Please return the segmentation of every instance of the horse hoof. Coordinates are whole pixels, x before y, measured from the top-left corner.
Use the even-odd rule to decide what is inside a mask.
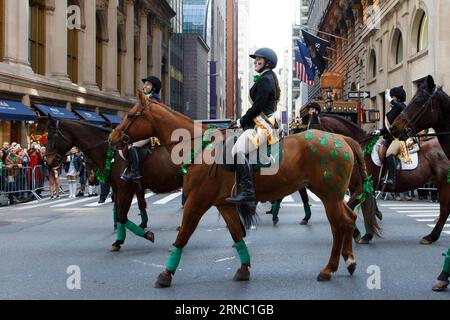
[[[326,281],[330,281],[331,279],[331,274],[326,273],[322,272],[318,275],[317,280],[317,281],[322,282]]]
[[[160,273],[154,286],[156,288],[166,288],[171,286],[172,279],[172,275],[168,275],[164,273]]]
[[[360,244],[364,244],[363,245],[369,244],[373,237],[371,235],[367,235],[368,234],[364,235],[357,243]]]
[[[110,252],[119,252],[121,248],[122,247],[118,246],[112,245],[110,249]]]
[[[145,234],[145,238],[153,243],[154,243],[155,237],[153,232],[149,231]]]
[[[361,234],[358,234],[354,236],[354,241],[357,243],[359,243],[361,240],[362,239]]]
[[[276,226],[278,224],[279,220],[279,218],[277,217],[271,221],[273,221],[273,226]]]
[[[347,267],[347,269],[350,275],[353,275],[356,269],[356,262],[352,263]]]
[[[434,242],[430,241],[432,240],[426,237],[424,237],[420,242],[421,245],[430,245]]]
[[[310,220],[304,219],[300,222],[300,225],[307,225],[309,221]]]
[[[442,291],[446,290],[449,284],[449,281],[446,281],[438,280],[433,284],[432,289],[434,291]]]
[[[242,268],[238,269],[233,279],[233,281],[249,281],[250,277],[250,272],[249,270],[241,269]]]

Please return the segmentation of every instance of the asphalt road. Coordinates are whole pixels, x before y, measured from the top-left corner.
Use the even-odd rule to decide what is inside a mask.
[[[419,245],[420,239],[431,231],[432,220],[438,211],[438,205],[428,202],[378,201],[384,216],[382,223],[384,239],[376,238],[371,245],[353,245],[358,268],[353,276],[349,276],[342,258],[339,269],[330,282],[317,282],[316,277],[328,260],[331,249],[331,232],[322,204],[311,197],[313,215],[309,226],[299,226],[303,211],[298,193],[287,199],[280,210],[280,223],[274,228],[270,216],[264,214],[269,204],[259,204],[260,220],[257,228],[249,231],[246,240],[252,258],[251,281],[243,283],[231,281],[239,265],[239,259],[224,223],[215,208],[208,211],[185,249],[171,288],[157,289],[153,287],[157,275],[164,269],[168,256],[168,249],[175,240],[182,213],[179,193],[160,195],[148,194],[150,225],[156,236],[154,244],[128,233],[125,244],[119,253],[110,253],[109,249],[115,238],[112,226],[111,202],[97,207],[95,198],[62,199],[57,201],[45,201],[0,208],[0,299],[185,299],[189,300],[206,299],[228,300],[233,299],[285,299],[289,300],[306,299],[450,299],[450,292],[435,293],[430,288],[443,266],[442,254],[450,245],[450,225],[445,228],[440,240],[431,246]],[[78,267],[80,272],[80,289],[68,289],[68,279]],[[137,206],[133,205],[130,217],[138,224]]]

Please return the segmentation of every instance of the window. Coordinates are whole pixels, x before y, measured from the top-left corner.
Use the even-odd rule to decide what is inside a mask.
[[[427,16],[424,12],[423,14],[420,22],[418,34],[418,38],[417,51],[419,52],[428,48],[428,18]]]
[[[399,64],[403,62],[403,41],[401,33],[399,33],[397,38],[396,45],[396,53],[395,64]]]
[[[96,45],[96,83],[100,90],[102,90],[102,84],[103,78],[102,80],[103,66],[103,41],[101,35],[101,25],[99,20],[99,16],[97,14],[96,21],[97,30]]]
[[[4,0],[0,0],[0,61],[2,61],[4,56],[4,12]]]
[[[376,77],[377,73],[377,66],[376,55],[375,50],[371,50],[370,58],[369,71],[371,75],[372,79]]]
[[[45,75],[45,9],[43,4],[39,1],[33,0],[29,1],[30,8],[29,39],[29,57],[32,69],[37,74]]]

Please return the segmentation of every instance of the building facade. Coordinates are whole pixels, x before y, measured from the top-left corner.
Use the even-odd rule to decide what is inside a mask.
[[[343,99],[347,98],[347,92],[356,90],[370,91],[371,97],[364,101],[359,110],[363,113],[370,109],[380,111],[382,117],[378,122],[367,126],[368,130],[383,126],[384,115],[390,110],[385,101],[385,90],[398,86],[403,86],[407,94],[407,102],[411,99],[417,89],[418,83],[428,75],[432,75],[437,83],[448,89],[449,83],[450,63],[447,56],[450,49],[450,39],[448,35],[450,24],[448,17],[450,13],[450,7],[448,1],[442,0],[422,0],[418,1],[410,0],[355,0],[353,1],[330,1],[318,25],[319,30],[332,33],[347,40],[329,37],[332,47],[337,51],[332,51],[330,55],[332,62],[327,69],[341,75],[344,85]],[[311,17],[316,13],[311,12]]]
[[[184,96],[183,81],[184,83],[183,70],[184,61],[183,58],[183,39],[182,35],[183,29],[183,0],[170,0],[171,7],[177,14],[172,20],[172,30],[170,50],[170,107],[179,112],[183,113],[184,111],[183,106]]]
[[[238,69],[240,86],[239,91],[240,92],[238,104],[240,111],[237,116],[244,114],[251,107],[250,100],[248,99],[250,87],[251,72],[249,55],[251,54],[249,40],[250,25],[249,4],[249,0],[239,0],[239,10],[238,14],[239,18],[239,23],[238,30],[239,28],[238,51]]]
[[[64,106],[70,111],[77,108],[89,110],[99,113],[103,111],[122,116],[134,103],[137,89],[141,87],[141,79],[149,74],[160,76],[163,82],[163,101],[169,101],[169,79],[170,61],[169,52],[170,20],[176,14],[166,0],[135,0],[0,0],[0,60],[0,98],[18,101],[29,107],[37,103]],[[27,123],[2,120],[0,126],[0,140],[26,143]]]
[[[226,55],[227,59],[226,84],[226,95],[227,99],[226,104],[226,118],[231,119],[235,119],[240,117],[237,107],[238,107],[239,84],[238,73],[238,0],[226,0],[227,5],[226,34]]]

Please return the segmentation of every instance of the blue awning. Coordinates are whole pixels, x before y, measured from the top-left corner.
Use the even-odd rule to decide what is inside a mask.
[[[38,121],[38,116],[31,110],[20,102],[16,101],[6,100],[0,99],[0,119],[3,120],[31,121]]]
[[[122,120],[119,116],[111,114],[105,113],[101,113],[102,116],[109,122],[114,125],[117,125],[121,123],[122,121]]]
[[[44,116],[49,116],[49,114],[52,118],[59,119],[78,120],[76,116],[65,108],[66,107],[58,106],[52,106],[40,104],[35,104],[35,107],[40,111],[46,115]]]
[[[74,112],[79,115],[82,119],[87,121],[93,124],[102,125],[106,125],[107,123],[103,118],[94,112],[92,111],[90,111],[75,109]]]

